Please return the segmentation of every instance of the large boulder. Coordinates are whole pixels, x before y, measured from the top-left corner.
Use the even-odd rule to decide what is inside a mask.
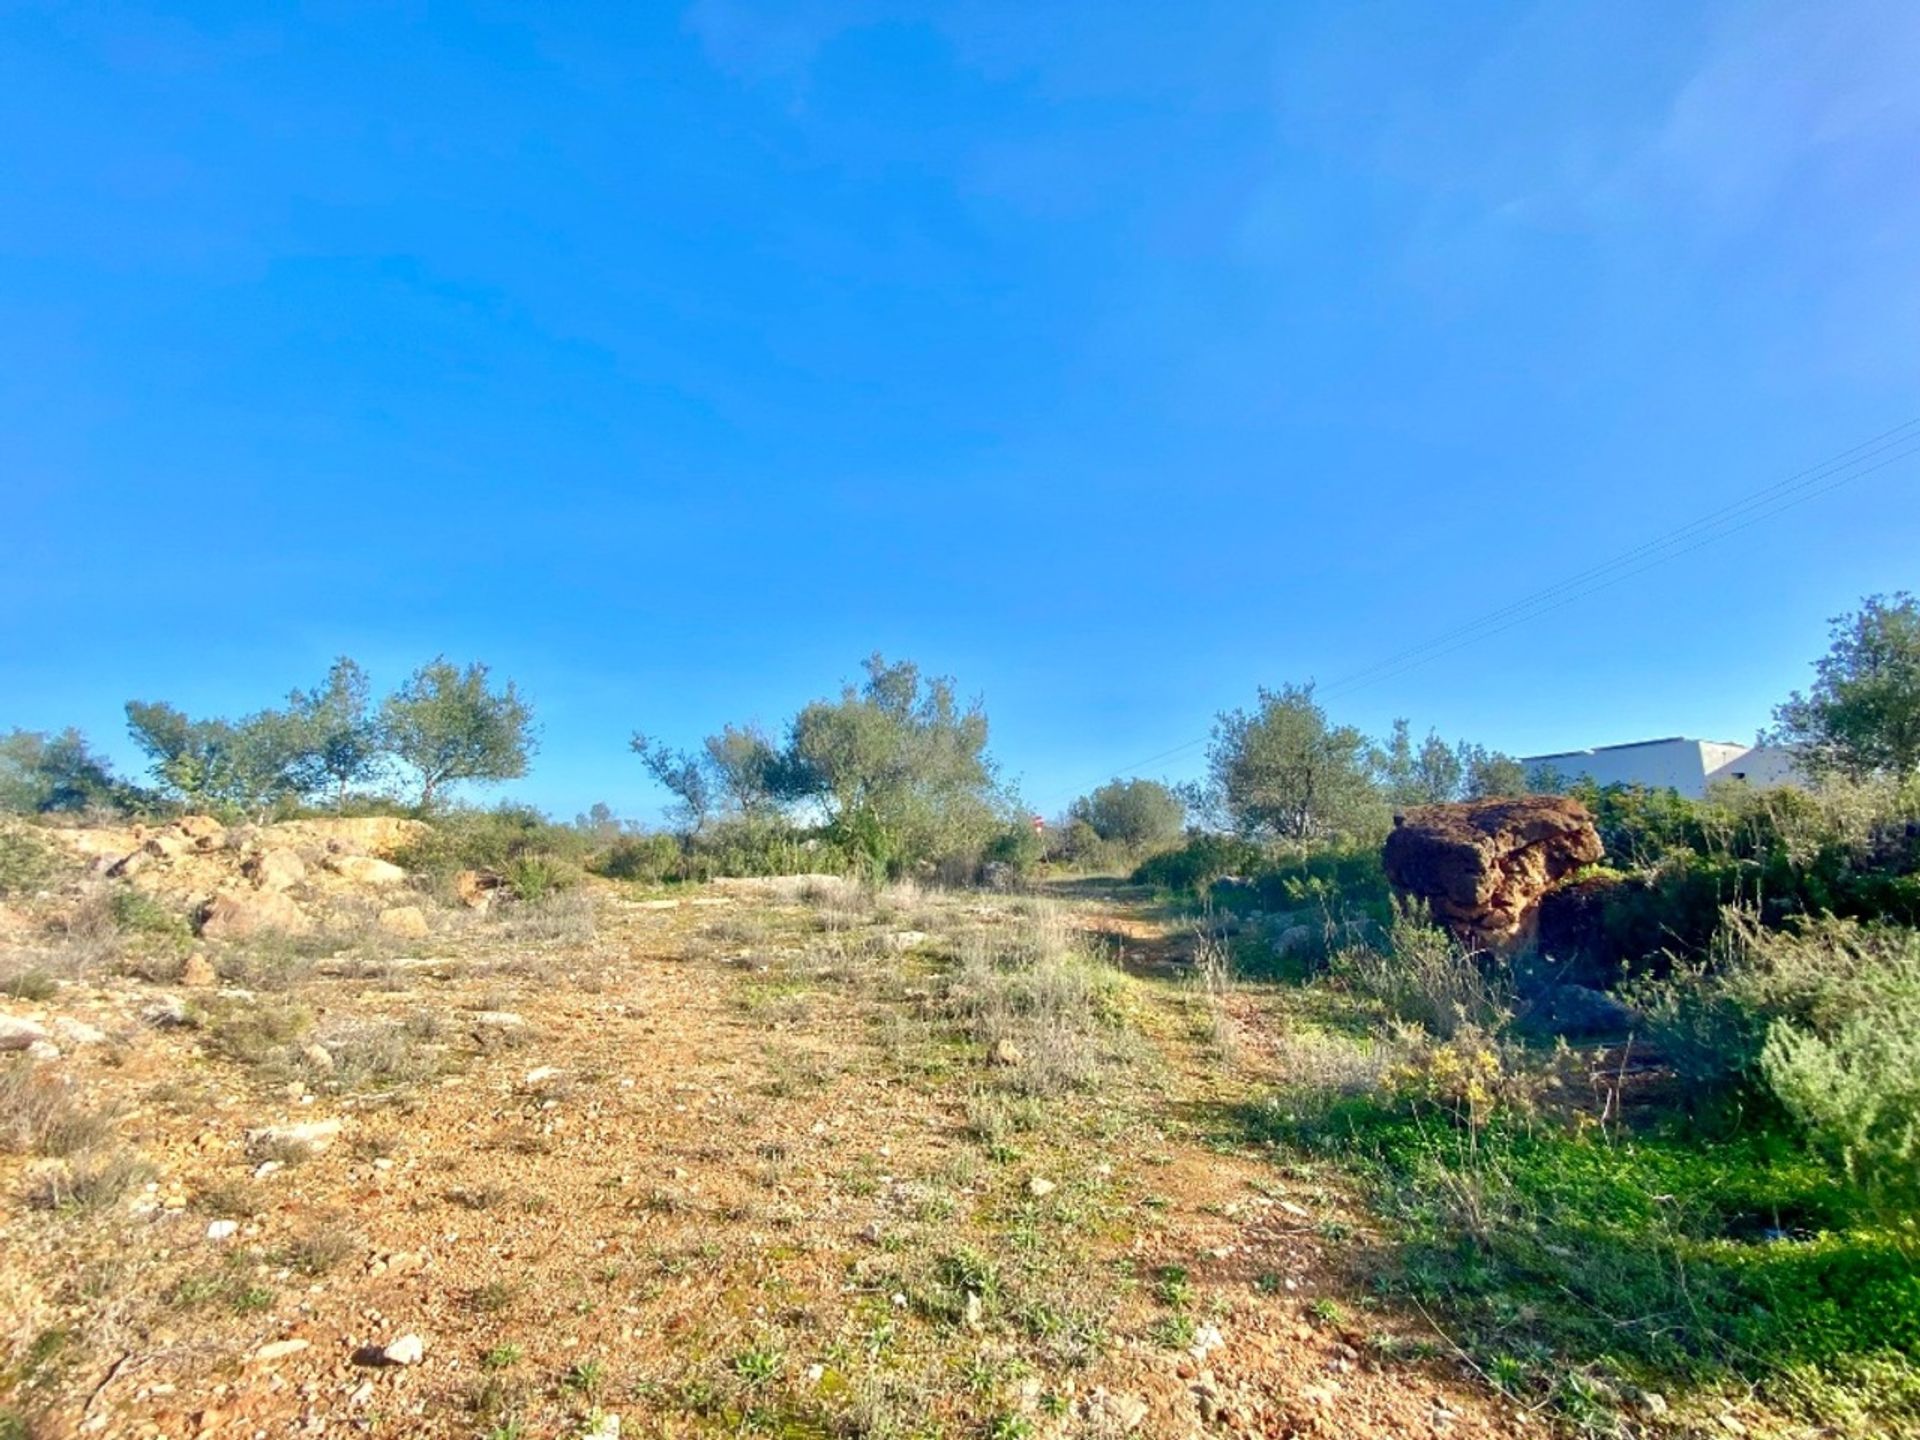
[[[1603,847],[1587,810],[1577,801],[1559,796],[1532,796],[1419,807],[1397,817],[1382,854],[1387,879],[1401,894],[1425,900],[1435,917],[1469,945],[1508,952],[1529,940],[1540,901],[1561,879],[1603,858]]]
[[[405,883],[408,874],[402,867],[370,855],[358,854],[338,854],[327,857],[325,863],[327,868],[344,879],[358,885],[379,888],[385,888]]]
[[[246,874],[263,890],[281,891],[304,882],[307,874],[305,863],[294,850],[283,848],[275,848],[257,852],[249,857],[243,867]]]
[[[312,927],[311,919],[284,892],[275,890],[242,891],[226,890],[215,894],[200,916],[200,934],[211,939],[242,939],[266,932],[296,935],[308,933]]]

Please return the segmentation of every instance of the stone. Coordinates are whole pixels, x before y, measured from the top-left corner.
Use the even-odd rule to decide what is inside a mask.
[[[49,1043],[49,1032],[38,1023],[13,1017],[0,1016],[0,1051],[18,1051],[29,1050],[33,1045]]]
[[[1638,1027],[1642,1018],[1636,1010],[1609,994],[1577,984],[1564,984],[1553,987],[1542,996],[1541,1005],[1550,1024],[1557,1033],[1576,1038],[1620,1034]]]
[[[1119,1395],[1097,1388],[1088,1398],[1085,1408],[1088,1418],[1094,1421],[1097,1429],[1109,1431],[1130,1432],[1139,1428],[1147,1418],[1151,1408],[1145,1400],[1132,1395]]]
[[[1054,1192],[1057,1188],[1055,1182],[1040,1176],[1033,1176],[1028,1182],[1026,1187],[1028,1194],[1034,1198],[1044,1198]]]
[[[296,1337],[265,1343],[252,1353],[251,1359],[256,1363],[268,1363],[301,1353],[310,1348],[310,1341]]]
[[[409,1366],[419,1364],[424,1357],[424,1342],[417,1334],[405,1334],[382,1348],[381,1358],[384,1363],[397,1366]]]
[[[361,854],[330,855],[325,862],[328,869],[350,882],[364,886],[383,888],[405,883],[408,874],[403,868],[388,861]]]
[[[1387,879],[1400,894],[1425,901],[1434,917],[1466,945],[1507,954],[1530,941],[1541,900],[1561,880],[1603,857],[1603,847],[1588,811],[1576,800],[1558,796],[1528,796],[1419,807],[1398,815],[1381,853]]]
[[[328,1149],[342,1132],[342,1123],[338,1118],[257,1128],[246,1132],[248,1148],[256,1151],[304,1154],[314,1154]]]
[[[927,943],[930,938],[929,933],[918,930],[903,930],[889,933],[885,942],[889,950],[900,953],[913,950]]]
[[[130,878],[146,868],[154,857],[145,847],[132,852],[109,865],[105,873],[109,878]]]
[[[621,1419],[617,1413],[607,1412],[596,1412],[581,1432],[581,1440],[619,1440],[621,1433]]]
[[[194,951],[184,962],[179,981],[182,986],[193,988],[213,987],[218,981],[217,972],[204,952]]]
[[[336,1062],[331,1052],[324,1046],[316,1042],[305,1046],[302,1051],[302,1059],[307,1068],[321,1075],[332,1074],[336,1067]]]
[[[206,1236],[209,1241],[220,1242],[230,1239],[239,1230],[238,1222],[231,1219],[220,1219],[210,1222],[207,1228]]]
[[[243,868],[248,877],[261,889],[278,891],[287,889],[305,881],[307,874],[306,864],[297,853],[289,849],[277,848],[260,852],[249,859]]]
[[[62,1054],[58,1046],[47,1040],[36,1040],[27,1045],[24,1053],[31,1059],[39,1061],[51,1061],[60,1059]]]
[[[990,1055],[991,1062],[996,1066],[1011,1067],[1021,1064],[1024,1059],[1024,1054],[1020,1047],[1010,1039],[1002,1038],[993,1045]]]
[[[107,1034],[96,1026],[68,1017],[54,1019],[52,1026],[53,1034],[61,1041],[73,1047],[82,1047],[103,1044],[108,1040]]]
[[[461,904],[469,908],[485,908],[489,906],[504,883],[504,878],[495,872],[477,869],[467,869],[456,873],[453,883],[455,893]]]
[[[216,894],[200,914],[199,934],[211,939],[242,939],[268,932],[300,936],[311,931],[313,923],[288,896],[279,891],[265,890],[254,892],[227,890]]]
[[[386,908],[379,913],[378,924],[381,930],[398,938],[411,939],[426,938],[430,933],[430,926],[424,913],[419,906],[406,905]]]
[[[524,1017],[516,1012],[502,1010],[484,1010],[473,1013],[470,1017],[471,1024],[480,1029],[518,1030],[524,1027],[526,1023]]]
[[[171,861],[187,853],[191,847],[190,842],[184,837],[174,832],[162,832],[147,839],[141,847],[147,854],[157,859]]]
[[[173,822],[172,830],[191,844],[194,849],[204,851],[214,849],[224,842],[227,829],[217,820],[207,815],[188,815]]]

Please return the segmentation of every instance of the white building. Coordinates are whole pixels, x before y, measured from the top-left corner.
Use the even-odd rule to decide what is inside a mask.
[[[1525,757],[1521,761],[1530,774],[1541,770],[1568,781],[1588,779],[1601,786],[1617,784],[1672,789],[1689,798],[1702,798],[1710,785],[1725,781],[1740,781],[1762,787],[1799,783],[1790,754],[1780,747],[1669,737],[1563,753]]]

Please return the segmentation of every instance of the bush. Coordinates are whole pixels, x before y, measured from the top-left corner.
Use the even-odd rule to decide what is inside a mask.
[[[1224,877],[1257,873],[1265,864],[1265,852],[1257,844],[1236,836],[1216,834],[1195,834],[1181,847],[1149,858],[1137,867],[1132,876],[1133,882],[1181,892],[1204,892]]]
[[[579,882],[592,848],[591,838],[573,827],[554,824],[532,807],[504,805],[491,810],[452,810],[432,821],[432,828],[392,857],[398,865],[432,880],[445,881],[462,869],[480,869],[500,873],[523,899],[537,897]]]
[[[0,823],[0,898],[13,898],[35,892],[51,878],[55,869],[53,854],[45,842],[25,825]]]
[[[662,833],[622,834],[590,861],[587,868],[606,878],[653,884],[684,878],[684,862],[681,842],[672,835]]]
[[[1384,950],[1368,946],[1348,948],[1335,957],[1334,970],[1352,986],[1380,1002],[1391,1015],[1446,1040],[1463,1033],[1499,1032],[1511,1019],[1512,1013],[1505,972],[1480,953],[1467,951],[1444,930],[1433,924],[1423,905],[1405,901],[1395,907]]]

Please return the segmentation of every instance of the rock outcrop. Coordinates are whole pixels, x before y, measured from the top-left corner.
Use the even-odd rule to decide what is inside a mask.
[[[312,921],[284,892],[273,890],[247,891],[225,890],[214,895],[200,916],[199,933],[210,939],[245,939],[264,931],[299,936],[312,930]]]
[[[1397,817],[1382,854],[1387,878],[1400,893],[1425,900],[1435,917],[1468,945],[1507,952],[1528,941],[1541,899],[1563,878],[1603,857],[1601,841],[1583,804],[1565,797],[1533,796],[1421,807]]]

